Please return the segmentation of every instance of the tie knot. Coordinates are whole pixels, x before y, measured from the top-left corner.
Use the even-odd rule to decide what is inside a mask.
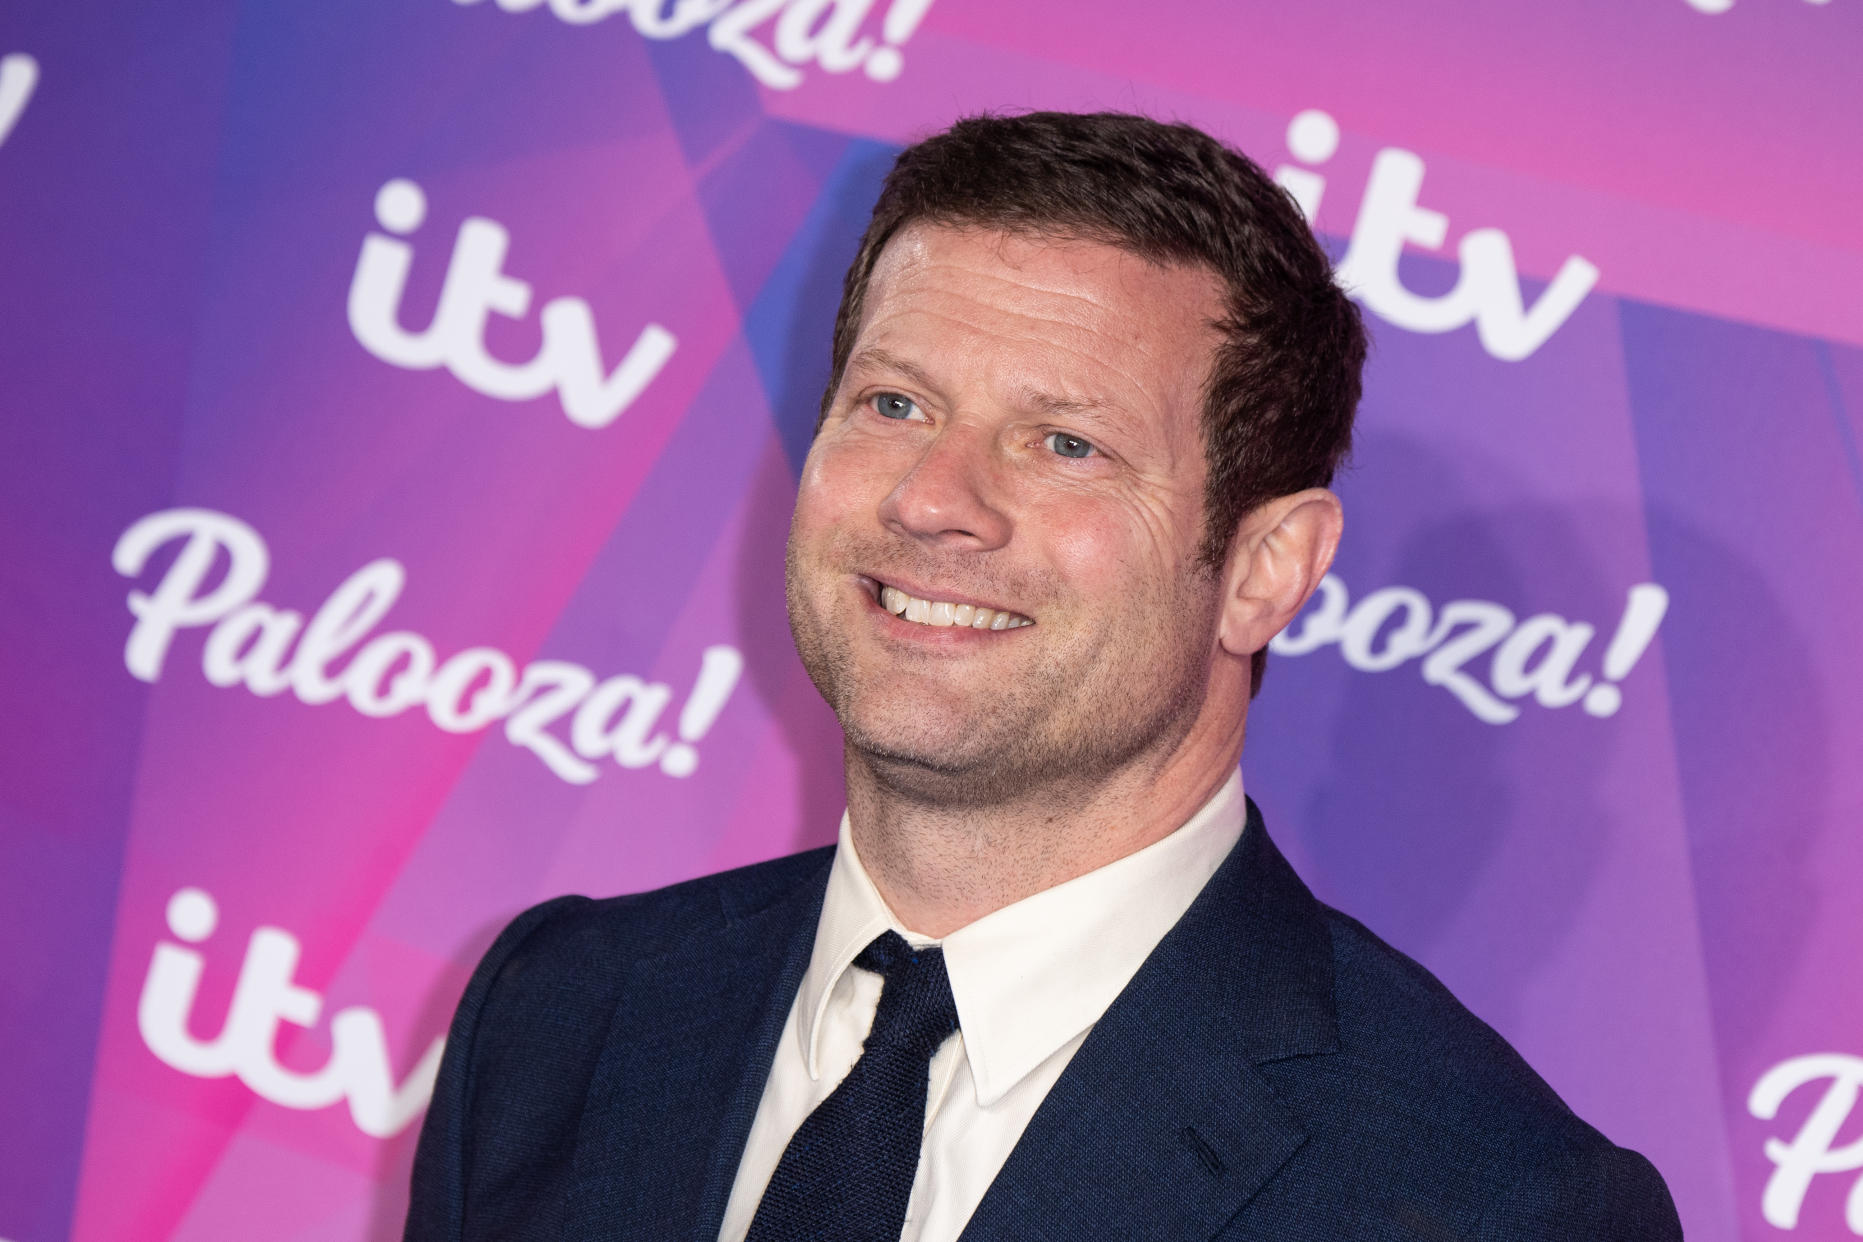
[[[914,971],[928,956],[942,965],[942,950],[937,946],[928,946],[921,949],[915,948],[896,932],[889,930],[880,934],[863,949],[854,960],[855,965],[883,976],[890,981],[898,974]]]
[[[855,958],[855,965],[883,976],[884,982],[873,1024],[864,1046],[868,1051],[893,1047],[927,1057],[960,1025],[940,947],[915,948],[890,929],[877,937]]]

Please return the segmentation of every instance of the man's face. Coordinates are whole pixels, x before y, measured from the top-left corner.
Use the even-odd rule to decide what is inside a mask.
[[[1219,280],[1206,270],[1161,267],[1106,244],[915,224],[893,238],[877,263],[848,365],[804,468],[789,541],[786,585],[791,626],[806,669],[838,715],[850,744],[889,779],[947,801],[991,800],[1062,780],[1093,783],[1146,754],[1161,759],[1181,740],[1202,703],[1214,653],[1218,581],[1198,567],[1206,470],[1198,415],[1223,307]]]

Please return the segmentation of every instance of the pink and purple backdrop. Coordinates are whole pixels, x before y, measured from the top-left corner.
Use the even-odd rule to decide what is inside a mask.
[[[903,142],[977,108],[1108,107],[1192,120],[1245,148],[1300,196],[1367,307],[1375,342],[1335,581],[1279,645],[1244,758],[1249,788],[1310,884],[1428,966],[1516,1044],[1583,1116],[1656,1160],[1695,1239],[1863,1236],[1863,993],[1855,964],[1863,933],[1863,624],[1863,6],[1844,0],[1591,0],[1555,5],[929,0],[355,0],[141,6],[22,2],[0,10],[0,553],[0,930],[0,1237],[11,1242],[395,1238],[426,1072],[464,977],[503,920],[548,894],[637,890],[830,840],[840,808],[837,734],[790,653],[779,584],[785,517],[821,387],[839,279],[887,161]]]

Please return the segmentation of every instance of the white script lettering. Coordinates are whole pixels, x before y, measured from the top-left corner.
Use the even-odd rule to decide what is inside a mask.
[[[1688,5],[1698,12],[1712,15],[1724,13],[1730,11],[1734,5],[1735,0],[1687,0]],[[1807,3],[1820,6],[1828,4],[1831,0],[1806,0]]]
[[[1271,653],[1299,656],[1335,643],[1349,666],[1365,672],[1385,672],[1421,656],[1421,679],[1450,691],[1476,718],[1497,725],[1511,722],[1520,716],[1519,702],[1530,698],[1541,706],[1554,709],[1579,703],[1594,717],[1613,716],[1622,706],[1621,683],[1651,643],[1668,607],[1667,590],[1651,582],[1633,586],[1597,674],[1576,671],[1598,628],[1547,612],[1521,619],[1499,602],[1454,599],[1436,610],[1421,592],[1405,586],[1385,586],[1352,605],[1346,585],[1335,575],[1327,574],[1296,624],[1270,642]],[[1476,657],[1493,650],[1485,681],[1466,668]]]
[[[1402,286],[1397,265],[1407,243],[1432,251],[1441,250],[1448,236],[1448,217],[1418,204],[1425,170],[1420,156],[1399,148],[1386,148],[1376,153],[1345,256],[1336,273],[1341,284],[1371,311],[1399,328],[1422,333],[1444,333],[1473,323],[1481,346],[1493,357],[1516,362],[1533,354],[1571,315],[1596,283],[1600,271],[1585,258],[1569,255],[1530,310],[1524,303],[1511,242],[1503,231],[1488,226],[1465,232],[1456,249],[1461,268],[1454,288],[1437,297],[1420,296]],[[1330,114],[1314,109],[1295,115],[1287,131],[1287,149],[1304,165],[1327,163],[1339,148],[1339,128]],[[1275,178],[1295,199],[1311,223],[1316,218],[1326,179],[1310,168],[1283,165]]]
[[[655,765],[669,777],[689,777],[698,767],[697,743],[710,731],[740,679],[744,658],[733,646],[709,646],[671,737],[657,728],[675,693],[668,685],[625,674],[600,680],[584,666],[555,660],[533,661],[520,671],[509,655],[492,647],[472,646],[441,660],[429,639],[406,630],[374,634],[407,583],[404,567],[388,557],[371,561],[339,584],[311,616],[256,600],[269,572],[269,551],[257,531],[238,519],[211,509],[164,510],[138,520],[121,535],[112,554],[115,570],[126,577],[138,577],[161,547],[182,540],[180,551],[151,591],[130,591],[127,607],[135,618],[123,655],[128,672],[146,683],[158,681],[177,632],[211,626],[202,651],[202,673],[213,686],[243,686],[261,697],[290,691],[303,703],[322,706],[343,698],[363,716],[385,717],[423,706],[434,726],[451,733],[473,733],[505,718],[507,740],[532,752],[559,778],[579,785],[596,780],[603,758],[629,770]],[[217,586],[206,588],[209,573],[223,557],[229,566]],[[569,744],[549,731],[549,726],[568,716]]]
[[[734,57],[761,85],[780,90],[794,89],[804,81],[803,68],[813,64],[834,75],[860,68],[875,82],[896,80],[905,66],[901,47],[912,37],[933,0],[891,0],[875,33],[862,34],[877,0],[495,0],[495,7],[510,14],[547,7],[562,22],[582,26],[626,13],[638,35],[656,41],[676,39],[704,26],[712,49]],[[768,44],[758,41],[757,32],[767,25],[772,27]],[[461,6],[479,4],[483,0],[454,0]]]
[[[0,144],[4,144],[23,114],[37,84],[40,74],[39,64],[33,56],[25,53],[11,53],[0,58]]]
[[[379,1013],[365,1006],[349,1006],[331,1017],[332,1056],[322,1068],[308,1074],[286,1069],[277,1061],[276,1044],[283,1023],[311,1029],[318,1021],[323,998],[293,982],[300,953],[300,941],[279,927],[261,926],[251,934],[224,1025],[214,1039],[202,1041],[189,1032],[190,1018],[204,969],[203,954],[170,941],[157,942],[139,999],[136,1021],[145,1044],[163,1063],[191,1076],[209,1078],[234,1076],[262,1098],[291,1109],[318,1110],[346,1099],[354,1123],[367,1135],[385,1139],[402,1131],[430,1100],[443,1051],[444,1038],[435,1038],[399,1087],[393,1083],[384,1028]],[[218,907],[209,894],[195,887],[175,892],[166,909],[168,927],[177,939],[198,945],[211,935],[218,921]]]
[[[1762,1214],[1769,1224],[1788,1231],[1797,1227],[1803,1201],[1815,1175],[1863,1170],[1863,1136],[1838,1147],[1833,1146],[1841,1128],[1849,1118],[1863,1086],[1863,1058],[1837,1053],[1824,1053],[1794,1057],[1773,1067],[1756,1082],[1748,1098],[1749,1113],[1762,1120],[1774,1119],[1785,1099],[1804,1085],[1823,1080],[1827,1084],[1821,1097],[1789,1143],[1774,1137],[1766,1140],[1764,1152],[1775,1166],[1762,1195]],[[1863,1237],[1863,1177],[1853,1183],[1845,1201],[1845,1223],[1850,1232]]]
[[[555,390],[569,419],[590,430],[608,426],[635,400],[671,358],[678,341],[659,324],[647,323],[614,371],[605,373],[591,308],[584,299],[566,296],[549,300],[539,311],[542,340],[538,353],[524,364],[511,364],[492,358],[485,345],[485,328],[492,313],[520,320],[531,308],[532,287],[502,271],[510,240],[508,231],[496,221],[474,215],[460,224],[433,321],[419,333],[404,329],[398,315],[412,261],[412,246],[382,232],[366,234],[348,295],[347,312],[352,334],[376,357],[397,367],[419,370],[444,367],[467,386],[487,396],[506,401],[530,400]],[[387,233],[405,236],[420,228],[427,214],[425,193],[412,181],[397,178],[383,185],[375,200],[376,220]]]

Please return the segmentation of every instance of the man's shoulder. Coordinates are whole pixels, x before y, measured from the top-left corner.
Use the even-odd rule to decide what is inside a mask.
[[[729,942],[728,924],[795,895],[800,887],[822,882],[833,850],[819,849],[639,893],[599,899],[576,895],[559,897],[530,908],[511,921],[482,958],[458,1007],[449,1043],[468,1053],[482,1082],[523,1081],[541,1096],[571,1095],[588,1079],[637,964],[700,944]]]
[[[692,879],[649,891],[597,899],[579,895],[561,896],[526,910],[508,925],[481,965],[499,970],[502,982],[513,982],[512,976],[545,974],[584,989],[602,990],[603,981],[616,981],[627,964],[666,953],[731,921],[759,911],[825,876],[834,847],[823,847]]]
[[[1500,1034],[1472,1012],[1424,966],[1387,943],[1349,915],[1323,905],[1324,918],[1331,937],[1341,1065],[1379,1079],[1397,1100],[1416,1100],[1425,1111],[1468,1131],[1544,1131],[1581,1123],[1557,1094]]]
[[[630,989],[643,986],[665,1003],[667,981],[690,980],[697,1003],[706,1003],[705,954],[741,956],[754,933],[739,934],[736,919],[770,930],[760,911],[780,912],[786,926],[804,923],[810,899],[818,900],[833,851],[817,850],[654,890],[598,900],[566,895],[534,906],[512,920],[481,959],[457,1008],[416,1161],[414,1219],[424,1223],[408,1237],[460,1237],[459,1214],[470,1212],[476,1237],[561,1236],[574,1231],[563,1224],[577,1179],[575,1152],[615,1024],[653,1009],[630,1004]],[[633,1064],[641,1049],[631,1047],[623,1061],[653,1080],[660,1063]]]
[[[1388,1187],[1433,1188],[1441,1197],[1417,1193],[1408,1208],[1423,1218],[1446,1211],[1458,1231],[1483,1236],[1543,1236],[1527,1225],[1533,1213],[1555,1212],[1554,1229],[1590,1230],[1598,1237],[1679,1237],[1662,1179],[1642,1156],[1615,1146],[1570,1109],[1555,1091],[1502,1036],[1460,1002],[1432,973],[1344,913],[1321,906],[1332,947],[1338,1042],[1336,1054],[1263,1068],[1327,1148],[1366,1178]]]

